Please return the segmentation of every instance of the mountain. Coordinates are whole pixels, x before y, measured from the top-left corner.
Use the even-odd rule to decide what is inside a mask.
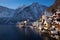
[[[32,3],[32,4],[28,6],[24,6],[23,8],[18,8],[15,13],[14,18],[15,16],[14,20],[16,21],[20,21],[24,20],[29,19],[32,21],[37,20],[44,12],[47,8],[46,6],[42,5],[41,5],[38,3]],[[18,10],[18,11],[17,12],[17,10]]]
[[[7,23],[13,16],[15,11],[16,10],[12,9],[6,7],[0,6],[0,23]]]
[[[7,24],[5,23],[9,24],[16,23],[18,21],[22,21],[27,19],[31,19],[29,20],[34,21],[38,19],[44,12],[48,7],[45,6],[38,3],[32,3],[32,4],[27,6],[25,5],[22,6],[17,8],[18,9],[13,10],[15,9],[11,9],[6,7],[0,6],[0,24]]]
[[[60,0],[55,0],[54,4],[50,6],[47,10],[49,12],[50,12],[58,8],[60,9]]]
[[[15,11],[12,9],[10,9],[6,7],[0,6],[0,18],[3,17],[11,17],[15,14],[13,12]]]

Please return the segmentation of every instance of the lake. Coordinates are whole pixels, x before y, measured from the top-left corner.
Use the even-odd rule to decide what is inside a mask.
[[[25,29],[27,28],[17,28],[16,25],[12,25],[4,24],[0,24],[0,40],[42,40],[42,37],[37,33],[33,30],[29,28]]]

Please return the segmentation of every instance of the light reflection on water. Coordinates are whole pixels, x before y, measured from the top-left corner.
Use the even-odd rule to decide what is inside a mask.
[[[0,27],[0,40],[41,40],[41,38],[38,34],[34,32],[34,30],[23,28],[19,29],[21,28],[18,28],[14,25],[8,25],[4,24],[6,25],[1,24]]]

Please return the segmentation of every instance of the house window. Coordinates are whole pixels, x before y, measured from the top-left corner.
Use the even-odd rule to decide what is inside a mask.
[[[60,18],[58,19],[56,20],[60,22]]]

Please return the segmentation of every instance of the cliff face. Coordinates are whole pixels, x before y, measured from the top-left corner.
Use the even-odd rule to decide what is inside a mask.
[[[55,0],[55,3],[47,9],[48,12],[53,11],[51,10],[55,9],[59,7],[60,9],[60,0]]]

